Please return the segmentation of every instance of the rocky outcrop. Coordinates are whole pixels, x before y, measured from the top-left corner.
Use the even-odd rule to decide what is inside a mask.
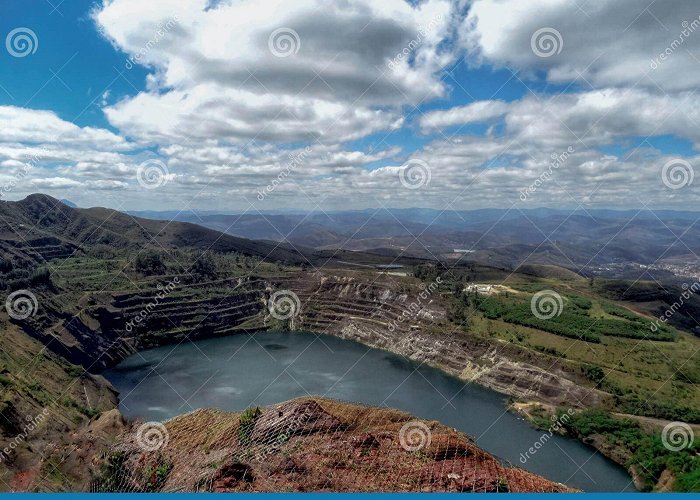
[[[607,396],[600,391],[578,385],[560,363],[514,345],[469,335],[448,321],[446,300],[437,292],[413,279],[366,273],[316,273],[273,281],[276,289],[290,289],[298,295],[302,308],[294,329],[315,331],[361,342],[369,346],[388,350],[416,361],[429,364],[468,381],[483,385],[518,399],[581,407],[597,406]]]
[[[138,426],[123,435],[109,455],[112,459],[98,465],[94,491],[199,491],[226,492],[257,491],[269,492],[296,491],[377,492],[557,492],[570,491],[566,486],[549,481],[523,470],[502,465],[497,459],[480,449],[466,436],[436,422],[418,420],[406,413],[390,409],[361,406],[320,398],[303,398],[262,409],[236,414],[213,410],[199,410],[166,422],[161,434],[161,447],[146,449],[138,431]],[[161,470],[160,480],[150,480],[153,470]]]

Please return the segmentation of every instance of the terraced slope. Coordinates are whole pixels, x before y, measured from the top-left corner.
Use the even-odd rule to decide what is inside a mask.
[[[309,330],[351,339],[428,363],[459,377],[491,387],[522,402],[541,403],[548,407],[599,408],[659,419],[697,421],[699,340],[687,334],[674,335],[663,342],[622,336],[602,330],[596,343],[561,335],[497,315],[488,316],[486,303],[461,296],[466,281],[507,283],[502,300],[524,305],[536,291],[552,287],[564,296],[564,302],[592,320],[639,322],[643,317],[612,304],[597,294],[598,285],[578,277],[550,278],[468,266],[448,277],[437,264],[409,268],[423,279],[365,268],[292,266],[256,257],[257,243],[227,239],[209,230],[190,232],[187,225],[172,233],[169,225],[155,221],[148,227],[127,216],[102,209],[79,210],[60,206],[56,215],[50,207],[58,201],[38,195],[16,203],[0,202],[0,284],[6,296],[17,290],[30,291],[38,305],[26,319],[15,319],[0,310],[0,328],[4,333],[0,386],[2,397],[0,441],[3,447],[16,438],[17,424],[47,405],[58,416],[26,436],[18,450],[33,450],[0,462],[0,489],[66,490],[84,486],[85,470],[73,474],[75,450],[84,464],[98,448],[94,424],[108,437],[121,425],[118,415],[96,418],[115,407],[116,401],[108,383],[97,374],[137,350],[185,340],[263,330]],[[279,292],[296,296],[298,306],[291,317],[280,320],[271,313],[269,302]],[[654,486],[671,461],[652,468],[645,483]],[[157,250],[156,267],[139,267],[139,256]],[[62,435],[47,443],[43,429]],[[226,244],[217,251],[203,251],[220,240]],[[331,252],[322,256],[324,263],[340,260]],[[438,287],[431,286],[439,275],[446,280]],[[25,368],[32,367],[35,378],[24,376]],[[64,395],[61,385],[72,389]]]

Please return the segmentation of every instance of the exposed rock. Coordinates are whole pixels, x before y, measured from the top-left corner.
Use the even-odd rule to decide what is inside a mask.
[[[251,436],[252,442],[263,443],[271,442],[281,436],[288,438],[294,436],[312,434],[318,432],[333,432],[343,429],[344,425],[341,421],[323,410],[319,404],[311,399],[302,402],[292,401],[271,407],[256,419]]]
[[[435,461],[440,461],[458,458],[467,456],[474,451],[474,447],[469,444],[464,438],[456,436],[452,434],[441,434],[432,436],[430,445],[426,448],[426,453],[435,457]]]
[[[477,447],[468,437],[436,422],[425,422],[434,436],[430,446],[418,452],[408,451],[397,444],[402,426],[416,420],[411,415],[394,410],[361,406],[321,398],[302,398],[263,409],[254,424],[253,439],[243,442],[239,439],[240,415],[216,410],[199,410],[164,423],[169,435],[168,445],[156,452],[143,451],[130,433],[126,433],[114,449],[128,457],[118,475],[131,478],[143,477],[144,466],[158,460],[173,466],[161,491],[367,491],[516,491],[520,492],[535,491],[549,492],[570,491],[567,487],[554,483],[523,470],[504,466],[495,458]]]
[[[253,483],[255,479],[252,468],[245,464],[238,462],[234,462],[221,467],[213,478],[212,487],[213,491],[221,491],[234,490],[244,488],[247,483]]]
[[[659,480],[655,488],[655,491],[662,492],[673,492],[673,485],[675,481],[675,478],[673,474],[670,470],[666,469],[662,473],[659,478]]]

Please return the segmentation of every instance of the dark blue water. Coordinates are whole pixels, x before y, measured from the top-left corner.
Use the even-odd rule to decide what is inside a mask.
[[[399,408],[422,418],[438,420],[473,437],[479,446],[502,459],[558,482],[589,491],[634,491],[631,480],[625,470],[582,443],[556,435],[549,438],[537,452],[523,464],[520,457],[544,435],[518,416],[506,411],[505,396],[447,375],[440,371],[383,351],[333,337],[308,333],[259,333],[185,343],[153,349],[133,355],[105,374],[120,393],[120,407],[125,416],[151,420],[163,420],[198,408],[215,407],[232,411],[240,411],[252,405],[267,405],[306,395],[316,395],[379,406]]]

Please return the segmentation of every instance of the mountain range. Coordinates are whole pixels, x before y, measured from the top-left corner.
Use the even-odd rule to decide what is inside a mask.
[[[589,210],[581,208],[571,211],[540,208],[528,210],[487,209],[468,211],[441,211],[429,209],[384,209],[351,211],[266,214],[262,213],[216,214],[193,212],[146,212],[133,214],[149,218],[178,220],[197,224],[238,237],[286,243],[296,248],[312,248],[318,250],[351,250],[396,257],[410,256],[433,260],[477,262],[514,269],[523,264],[553,264],[584,274],[617,275],[621,277],[638,277],[640,273],[631,267],[638,265],[655,267],[652,277],[667,277],[673,274],[662,270],[680,263],[700,263],[693,248],[700,248],[700,213],[691,211],[605,210]]]

